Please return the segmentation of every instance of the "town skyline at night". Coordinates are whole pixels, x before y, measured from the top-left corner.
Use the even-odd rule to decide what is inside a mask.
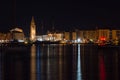
[[[120,78],[120,38],[120,0],[0,0],[0,80],[119,80]]]

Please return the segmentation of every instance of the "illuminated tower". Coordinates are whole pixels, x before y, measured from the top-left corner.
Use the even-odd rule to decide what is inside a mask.
[[[30,40],[34,42],[36,39],[36,27],[34,19],[34,17],[32,17],[30,28]]]

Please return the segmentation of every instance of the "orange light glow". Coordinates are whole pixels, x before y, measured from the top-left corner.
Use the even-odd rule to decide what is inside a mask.
[[[102,41],[105,41],[107,39],[104,37],[100,37],[101,42]]]

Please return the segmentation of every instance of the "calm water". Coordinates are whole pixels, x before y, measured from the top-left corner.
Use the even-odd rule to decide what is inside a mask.
[[[94,45],[79,45],[81,44],[75,45],[58,45],[53,44],[49,45],[35,45],[29,46],[9,47],[1,47],[0,50],[0,80],[118,80],[120,79],[119,75],[120,71],[119,69],[120,65],[120,53],[119,48],[111,48],[113,47],[107,48],[99,48]]]

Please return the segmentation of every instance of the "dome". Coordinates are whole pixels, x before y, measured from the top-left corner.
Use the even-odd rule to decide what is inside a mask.
[[[12,32],[16,31],[14,32],[23,32],[23,30],[19,28],[15,28],[10,30]]]

